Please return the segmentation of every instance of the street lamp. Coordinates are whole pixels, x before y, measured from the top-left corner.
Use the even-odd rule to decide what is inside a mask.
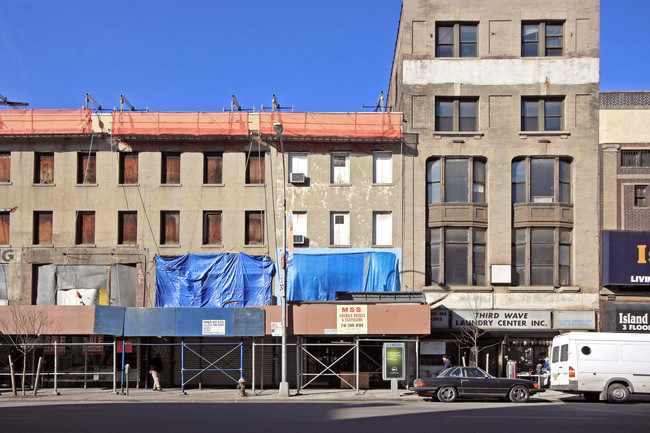
[[[282,123],[273,123],[273,130],[279,136],[280,144],[280,151],[282,155],[282,178],[283,188],[282,199],[283,203],[282,246],[281,267],[282,265],[282,277],[280,280],[280,290],[282,314],[281,324],[282,332],[282,345],[281,368],[281,380],[279,388],[279,395],[289,397],[289,386],[287,380],[287,326],[286,317],[287,313],[286,294],[287,261],[286,257],[286,186],[285,161],[285,155],[283,147],[283,141],[282,137],[283,127]]]

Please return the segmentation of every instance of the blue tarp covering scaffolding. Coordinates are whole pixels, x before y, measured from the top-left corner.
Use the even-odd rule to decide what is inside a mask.
[[[287,301],[333,301],[337,291],[370,292],[392,292],[399,291],[398,259],[394,253],[386,252],[325,253],[321,254],[298,254],[294,252],[292,266],[288,267],[287,276],[288,283],[287,296]]]
[[[275,267],[271,259],[266,256],[252,256],[242,253],[224,253],[222,254],[189,254],[172,259],[167,259],[157,256],[156,261],[156,290],[155,307],[239,307],[271,305],[271,285]]]

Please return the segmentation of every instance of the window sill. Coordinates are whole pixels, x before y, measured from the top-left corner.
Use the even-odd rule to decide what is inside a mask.
[[[0,186],[10,186],[14,183],[10,181],[8,182],[0,182]]]
[[[55,246],[51,243],[49,244],[34,244],[33,243],[32,248],[52,248]]]
[[[454,285],[452,286],[448,286],[443,284],[443,285],[424,286],[424,291],[431,292],[449,293],[450,291],[457,292],[462,292],[485,293],[489,293],[494,291],[492,286],[458,286]]]
[[[170,249],[175,248],[181,248],[181,244],[160,244],[159,247],[162,248],[166,248]]]
[[[219,249],[223,248],[223,244],[204,244],[200,246],[202,247],[201,248],[205,249],[216,248],[214,249]]]
[[[94,244],[75,244],[74,246],[78,248],[96,248],[97,246],[97,245],[93,243]]]
[[[353,185],[350,183],[330,183],[330,186],[333,187],[349,187]]]
[[[96,183],[91,183],[93,184],[87,183],[89,184],[82,184],[78,183],[77,185],[76,183],[76,187],[98,187],[98,184]]]
[[[138,187],[141,185],[138,183],[131,183],[127,184],[118,184],[119,187]]]
[[[468,132],[462,131],[433,131],[433,137],[439,139],[446,137],[465,137],[481,138],[485,135],[483,132],[473,131],[475,132],[467,131]]]
[[[36,187],[55,187],[56,185],[56,183],[33,183],[33,186]]]
[[[264,183],[254,183],[256,184],[249,183],[245,183],[244,186],[247,187],[264,187],[267,185]]]
[[[391,244],[374,244],[370,247],[375,248],[393,248],[395,247]]]
[[[160,187],[182,187],[182,184],[172,184],[162,183],[161,182]]]
[[[390,187],[395,186],[395,184],[391,182],[392,183],[372,183],[371,186],[376,187]]]
[[[226,185],[222,183],[214,184],[209,184],[205,183],[201,185],[204,187],[223,187]]]
[[[266,244],[248,244],[243,246],[245,247],[243,248],[265,248],[266,246]]]
[[[559,137],[563,139],[568,138],[571,134],[567,131],[520,131],[519,133],[521,140],[529,137]]]
[[[349,245],[330,245],[331,248],[351,248],[351,245],[347,244]]]

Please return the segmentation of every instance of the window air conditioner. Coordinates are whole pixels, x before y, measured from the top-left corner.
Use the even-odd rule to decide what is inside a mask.
[[[293,244],[296,245],[304,245],[305,243],[305,236],[303,235],[294,235],[293,238]]]
[[[305,177],[304,173],[290,173],[290,183],[305,183]]]

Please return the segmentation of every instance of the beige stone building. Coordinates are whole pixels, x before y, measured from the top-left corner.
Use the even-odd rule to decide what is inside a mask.
[[[401,153],[401,115],[390,113],[180,113],[129,113],[93,114],[88,110],[31,110],[2,112],[3,127],[0,131],[1,217],[4,287],[1,293],[5,303],[52,305],[117,305],[127,307],[155,305],[155,257],[176,257],[190,253],[215,253],[238,252],[278,259],[282,245],[283,192],[293,213],[295,252],[393,251],[401,261],[401,173],[404,162]],[[277,122],[283,123],[284,169],[279,136],[272,128]]]
[[[650,91],[600,92],[600,144],[602,155],[601,207],[603,238],[602,255],[603,273],[602,277],[601,304],[603,330],[618,332],[649,332],[648,319],[650,312],[650,204],[648,197],[650,181]],[[626,323],[637,317],[637,323]]]
[[[506,361],[525,359],[518,371],[528,372],[546,356],[546,346],[552,336],[565,329],[595,329],[599,298],[598,135],[599,46],[599,2],[595,0],[575,1],[509,1],[407,0],[403,4],[387,102],[405,115],[405,141],[413,156],[405,165],[404,222],[404,290],[423,290],[432,302],[447,296],[432,314],[433,337],[448,338],[468,323],[477,321],[489,332],[483,338],[486,346],[497,344],[481,353],[481,366],[489,352],[492,373],[504,372]],[[455,356],[471,356],[462,350]]]

